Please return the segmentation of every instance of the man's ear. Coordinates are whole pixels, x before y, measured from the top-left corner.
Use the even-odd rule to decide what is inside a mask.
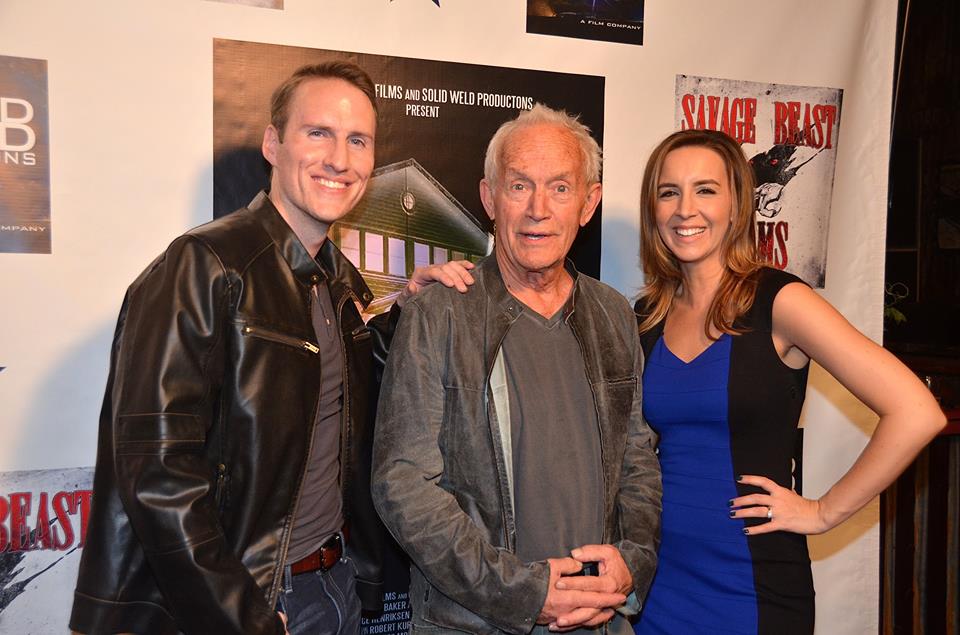
[[[589,186],[588,191],[584,205],[580,215],[579,227],[583,227],[589,222],[596,210],[602,196],[602,185],[598,182]]]
[[[280,143],[279,135],[275,127],[271,124],[265,129],[261,148],[264,157],[272,166],[276,167],[278,147]]]
[[[495,222],[495,209],[493,189],[488,181],[485,178],[480,181],[479,187],[481,200],[488,217]]]

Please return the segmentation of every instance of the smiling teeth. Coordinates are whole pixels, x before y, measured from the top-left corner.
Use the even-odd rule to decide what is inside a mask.
[[[347,187],[346,183],[338,182],[322,178],[317,178],[318,182],[323,186],[335,189],[343,189]]]
[[[706,228],[676,228],[676,232],[681,236],[687,237],[699,234],[704,232]]]

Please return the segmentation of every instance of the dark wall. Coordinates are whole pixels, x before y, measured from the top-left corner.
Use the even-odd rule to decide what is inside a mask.
[[[899,51],[901,55],[895,88],[894,121],[890,179],[890,203],[888,221],[886,282],[888,289],[905,296],[894,305],[907,319],[898,326],[888,319],[884,340],[894,352],[960,355],[960,178],[960,62],[960,4],[955,0],[900,1]],[[888,294],[888,304],[895,300]]]

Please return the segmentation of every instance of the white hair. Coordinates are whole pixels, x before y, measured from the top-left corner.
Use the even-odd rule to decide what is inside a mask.
[[[571,115],[562,110],[556,110],[537,102],[531,110],[523,112],[513,119],[502,124],[492,137],[487,148],[484,165],[484,178],[493,188],[501,175],[501,160],[504,148],[510,135],[521,128],[541,124],[551,124],[559,126],[570,133],[576,141],[581,153],[584,176],[588,184],[598,183],[600,179],[601,164],[602,160],[600,147],[590,133],[590,129],[579,121],[579,117]]]

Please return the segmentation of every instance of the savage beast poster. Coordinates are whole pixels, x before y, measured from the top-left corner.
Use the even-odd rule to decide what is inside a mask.
[[[740,143],[754,170],[756,178],[755,205],[758,248],[762,258],[768,265],[794,273],[816,288],[823,288],[825,282],[827,242],[836,157],[839,138],[842,90],[678,75],[676,81],[675,125],[679,129],[713,129],[727,133]]]

